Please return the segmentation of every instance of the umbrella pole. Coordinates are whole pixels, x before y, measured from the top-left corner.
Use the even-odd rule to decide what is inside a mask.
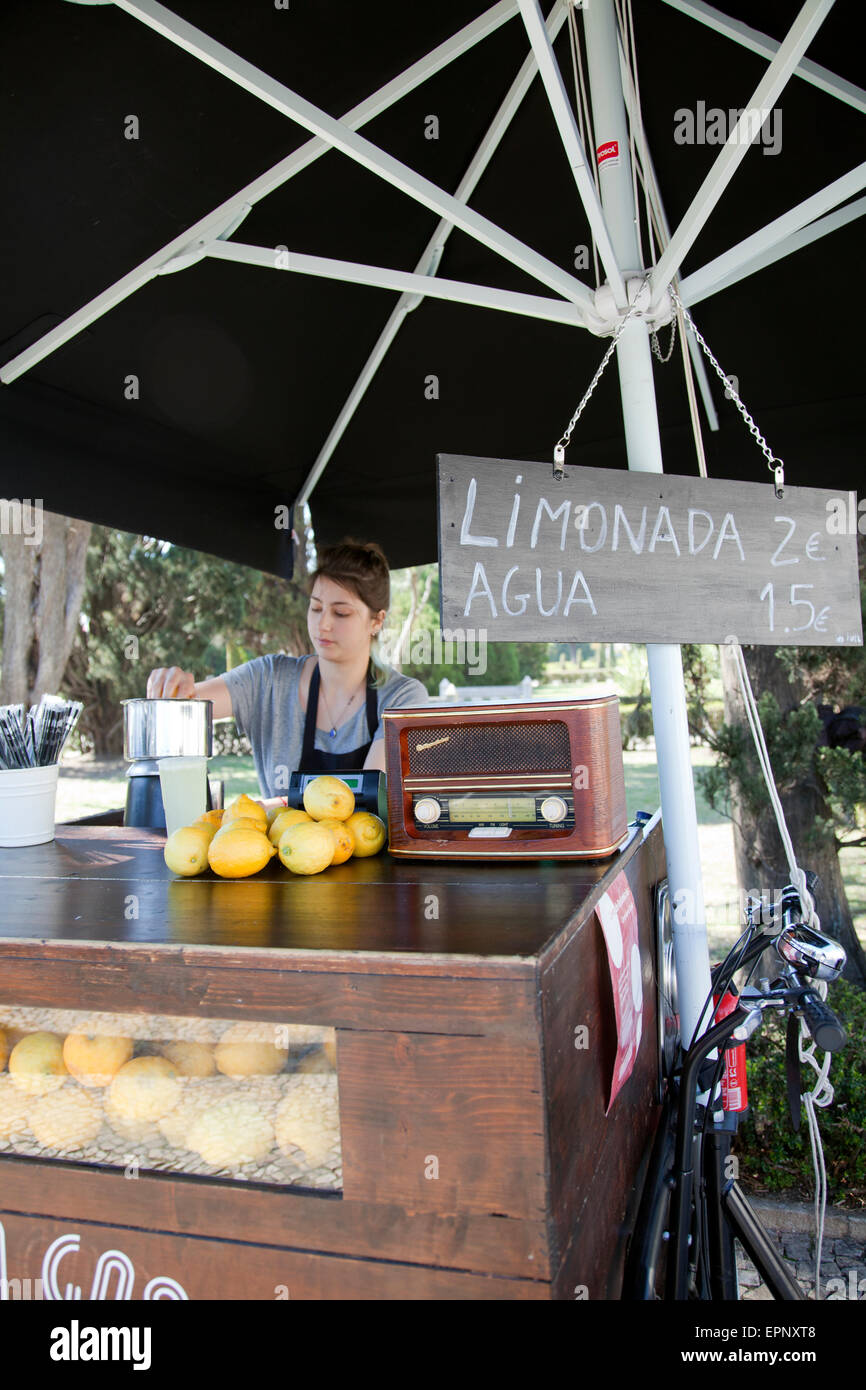
[[[663,828],[670,892],[681,1032],[686,1042],[698,1027],[711,988],[705,914],[681,652],[675,644],[647,644],[647,650],[661,798]],[[619,161],[606,160],[600,171],[601,200],[617,259],[625,277],[640,270],[635,222],[636,216],[613,0],[594,0],[583,12],[594,129],[598,144],[618,140]],[[629,469],[662,473],[663,467],[648,329],[644,320],[634,317],[625,325],[616,348]]]

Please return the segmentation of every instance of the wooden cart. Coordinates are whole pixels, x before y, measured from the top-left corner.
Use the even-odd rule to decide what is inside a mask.
[[[666,872],[658,819],[606,861],[497,864],[398,862],[385,853],[302,880],[272,865],[250,880],[174,879],[163,862],[163,837],[152,831],[103,825],[60,827],[52,844],[0,852],[0,1020],[11,1007],[111,1012],[143,1020],[154,1014],[335,1028],[342,1163],[333,1190],[96,1164],[82,1156],[23,1155],[5,1141],[0,1156],[1,1274],[10,1282],[43,1279],[46,1297],[92,1297],[94,1270],[102,1269],[101,1296],[155,1297],[239,1299],[605,1299],[618,1297],[627,1238],[659,1109],[653,891]],[[617,1043],[610,971],[595,904],[624,873],[638,908],[645,1026],[634,1070],[606,1116]]]

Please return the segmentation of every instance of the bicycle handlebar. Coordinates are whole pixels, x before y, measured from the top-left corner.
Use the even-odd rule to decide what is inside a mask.
[[[765,950],[772,949],[782,966],[782,976],[771,989],[765,981],[760,991],[744,990],[740,997],[740,1003],[749,1002],[754,1010],[769,1006],[792,1008],[801,1014],[808,1030],[818,1047],[827,1052],[839,1051],[847,1043],[847,1036],[843,1024],[812,985],[813,979],[832,980],[838,978],[845,965],[846,953],[838,942],[802,922],[802,906],[798,890],[792,885],[787,885],[777,902],[762,915],[762,925],[781,922],[781,928],[774,932],[759,932],[737,956],[733,969],[737,971],[752,964]],[[714,982],[724,976],[727,961],[712,972]],[[810,892],[818,882],[814,875],[807,875]],[[748,921],[755,927],[755,912],[750,908]],[[758,1020],[754,1017],[747,1031],[752,1032]]]
[[[836,1052],[847,1044],[847,1035],[844,1027],[838,1017],[822,998],[814,990],[808,989],[801,996],[799,1003],[807,1027],[817,1046],[826,1052]]]

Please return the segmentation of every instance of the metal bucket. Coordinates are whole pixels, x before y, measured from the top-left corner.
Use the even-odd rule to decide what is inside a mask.
[[[150,760],[174,756],[198,756],[211,757],[213,752],[213,701],[197,699],[153,699],[142,698],[122,701],[124,724],[124,757],[129,761]]]

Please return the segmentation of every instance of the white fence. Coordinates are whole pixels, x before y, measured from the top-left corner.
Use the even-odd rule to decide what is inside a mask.
[[[484,704],[509,702],[520,703],[531,701],[534,697],[534,687],[538,684],[526,675],[518,685],[506,686],[482,686],[456,687],[449,679],[443,679],[440,683],[438,696],[429,696],[427,703],[436,706],[446,706],[450,704]]]

